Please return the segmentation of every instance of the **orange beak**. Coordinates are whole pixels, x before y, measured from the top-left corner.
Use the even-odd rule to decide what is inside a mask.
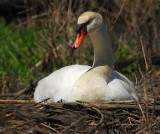
[[[72,47],[72,48],[76,48],[74,49],[78,48],[84,39],[86,35],[86,33],[82,28],[81,31],[81,36],[78,32],[77,37]]]

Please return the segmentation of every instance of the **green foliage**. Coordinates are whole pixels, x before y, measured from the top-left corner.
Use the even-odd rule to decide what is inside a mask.
[[[38,42],[41,43],[40,40],[40,38],[37,33],[37,32],[42,29],[37,29],[36,31],[31,27],[25,27],[15,28],[16,26],[16,24],[12,23],[8,25],[6,25],[3,23],[1,23],[0,26],[0,57],[1,55],[0,62],[0,77],[5,76],[12,77],[16,79],[20,79],[24,81],[27,79],[31,78],[30,70],[33,66],[33,65],[39,61],[44,53],[43,49],[36,43],[34,42]]]
[[[121,66],[122,69],[120,70],[124,72],[125,73],[126,71],[126,75],[129,74],[130,76],[134,76],[136,73],[135,69],[137,69],[137,66],[138,62],[142,57],[141,55],[137,54],[135,55],[131,54],[132,49],[130,48],[128,47],[130,46],[124,47],[122,45],[118,45],[117,48],[114,53],[115,63],[120,64],[121,64],[122,68]],[[119,66],[118,64],[117,66]]]

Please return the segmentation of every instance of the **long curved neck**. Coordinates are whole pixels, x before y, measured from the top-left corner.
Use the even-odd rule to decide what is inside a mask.
[[[103,23],[100,28],[95,31],[93,31],[90,33],[89,34],[90,37],[94,48],[94,58],[93,67],[100,66],[108,65],[109,67],[113,68],[114,64],[114,60],[113,53],[112,49],[111,42],[107,29],[104,23]]]

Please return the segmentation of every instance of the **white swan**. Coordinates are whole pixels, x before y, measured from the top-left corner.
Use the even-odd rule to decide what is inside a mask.
[[[106,27],[100,14],[95,12],[85,12],[78,18],[77,33],[78,33],[77,38],[73,45],[73,49],[79,47],[84,38],[87,34],[90,36],[94,49],[94,59],[93,66],[91,67],[84,65],[73,65],[62,68],[54,72],[45,78],[39,81],[37,86],[35,90],[34,97],[35,102],[39,102],[47,98],[51,98],[47,102],[56,102],[60,100],[63,100],[67,102],[74,102],[77,100],[93,102],[96,101],[119,100],[137,100],[138,98],[134,86],[131,81],[130,81],[123,75],[113,70],[114,62],[113,55],[110,38]]]

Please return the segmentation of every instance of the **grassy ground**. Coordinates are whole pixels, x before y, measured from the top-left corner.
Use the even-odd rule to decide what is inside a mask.
[[[36,45],[37,39],[39,38],[37,32],[42,29],[33,29],[33,27],[28,27],[16,28],[17,25],[13,23],[6,25],[3,23],[1,23],[0,26],[1,31],[0,32],[0,37],[1,42],[0,49],[0,53],[1,57],[0,62],[0,75],[2,82],[2,84],[6,81],[14,81],[13,84],[16,80],[19,84],[20,83],[28,84],[29,79],[33,78],[30,72],[31,67],[41,58],[44,53],[43,49],[39,48],[43,46],[40,46]],[[11,86],[11,84],[13,82],[6,86]]]

